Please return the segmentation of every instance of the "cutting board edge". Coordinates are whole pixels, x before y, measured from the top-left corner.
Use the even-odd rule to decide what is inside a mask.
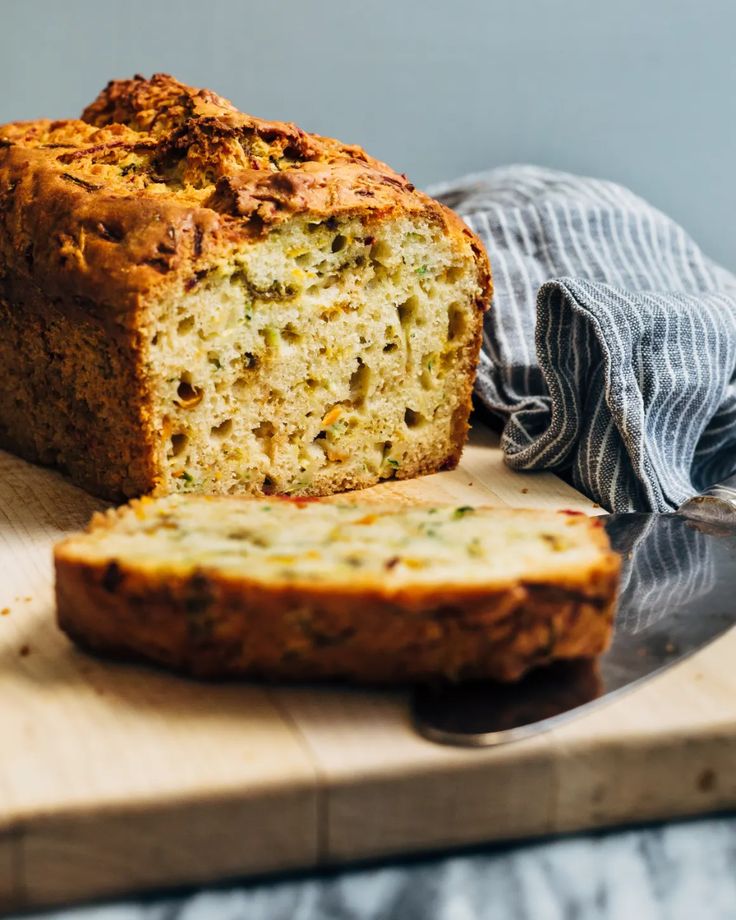
[[[222,796],[215,802],[211,796],[177,802],[159,802],[156,806],[138,810],[94,807],[35,817],[15,824],[11,833],[0,836],[0,910],[27,909],[94,900],[132,893],[217,882],[223,878],[243,878],[284,871],[313,869],[321,865],[319,816],[323,806],[315,784],[304,788],[284,789],[273,795]],[[243,835],[243,827],[258,827],[258,835]],[[4,863],[10,871],[3,875]]]
[[[75,894],[49,893],[34,886],[24,887],[20,876],[13,876],[13,890],[9,892],[0,887],[0,912],[40,910],[64,906],[81,906],[123,897],[127,899],[185,891],[204,885],[212,885],[222,888],[232,885],[265,883],[292,878],[318,870],[322,872],[357,870],[383,865],[386,861],[431,859],[463,855],[495,844],[531,842],[540,842],[546,839],[571,836],[588,831],[625,830],[654,822],[703,818],[736,808],[736,795],[726,803],[704,808],[674,810],[670,807],[663,813],[653,813],[634,821],[630,816],[598,823],[573,824],[565,830],[535,834],[515,831],[489,839],[484,838],[415,844],[408,848],[386,849],[360,855],[332,856],[309,862],[298,860],[291,864],[281,861],[272,868],[230,873],[215,869],[196,878],[188,877],[185,883],[173,881],[169,873],[160,879],[132,888],[129,879],[91,891],[88,887],[78,888]],[[12,850],[13,862],[20,861],[21,843]],[[3,859],[2,843],[0,839],[0,867]]]

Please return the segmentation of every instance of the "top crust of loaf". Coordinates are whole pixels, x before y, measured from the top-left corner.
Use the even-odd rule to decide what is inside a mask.
[[[0,126],[0,277],[30,278],[50,297],[79,298],[96,303],[125,324],[125,314],[150,297],[194,283],[198,272],[224,261],[245,243],[257,240],[279,224],[299,215],[321,220],[331,217],[421,215],[440,224],[459,247],[472,246],[478,266],[481,308],[487,305],[491,291],[488,261],[480,242],[456,215],[418,190],[406,179],[359,148],[304,132],[293,124],[265,121],[240,112],[228,101],[208,90],[192,88],[163,73],[110,82],[79,120],[18,122]]]

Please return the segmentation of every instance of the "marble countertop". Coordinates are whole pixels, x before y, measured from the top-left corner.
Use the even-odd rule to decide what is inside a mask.
[[[590,834],[523,844],[498,846],[463,854],[304,877],[216,888],[182,894],[123,901],[33,915],[40,920],[284,920],[483,920],[710,920],[736,920],[736,816],[719,816],[630,830]]]

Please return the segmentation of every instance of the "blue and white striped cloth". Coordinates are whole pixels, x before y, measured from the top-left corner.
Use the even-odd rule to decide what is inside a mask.
[[[736,469],[736,277],[706,258],[680,226],[630,191],[613,183],[530,166],[513,166],[473,175],[429,190],[459,213],[486,244],[493,269],[495,292],[486,320],[476,393],[482,404],[505,421],[501,444],[508,464],[517,470],[549,469],[568,472],[574,485],[609,510],[668,510]]]

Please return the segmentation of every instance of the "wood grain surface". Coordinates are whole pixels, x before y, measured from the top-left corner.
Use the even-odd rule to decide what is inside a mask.
[[[101,504],[55,474],[0,453],[0,909],[60,903],[130,891],[460,845],[703,812],[736,805],[736,633],[729,634],[693,658],[628,695],[545,735],[493,750],[468,751],[432,745],[411,731],[404,693],[313,687],[196,683],[148,668],[97,660],[75,649],[53,624],[51,548],[56,540],[82,526]],[[362,498],[579,509],[592,514],[600,510],[551,474],[515,474],[504,466],[494,436],[477,426],[458,470],[403,483],[387,483],[360,494]]]

